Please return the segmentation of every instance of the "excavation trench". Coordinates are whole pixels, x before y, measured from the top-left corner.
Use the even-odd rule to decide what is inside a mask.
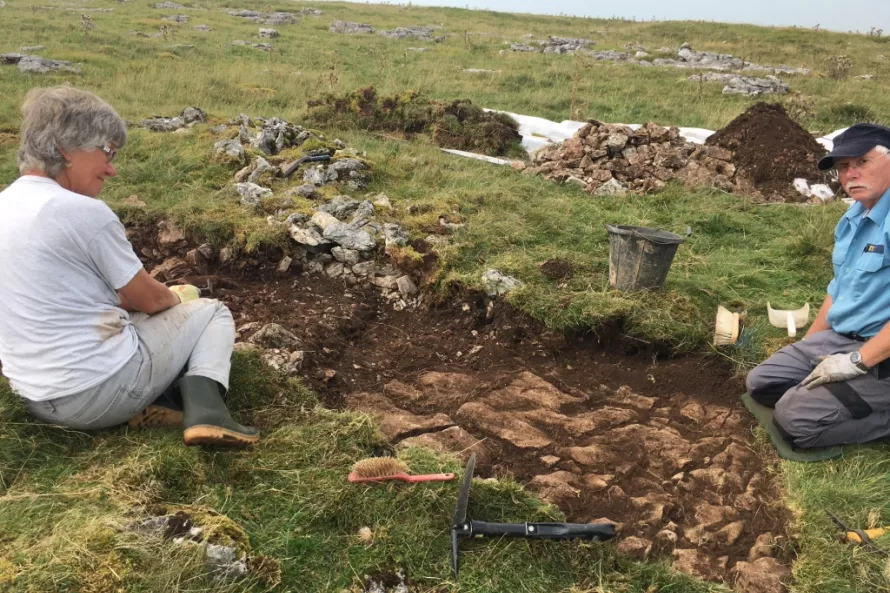
[[[735,563],[770,554],[787,566],[792,556],[784,535],[788,514],[765,470],[766,460],[752,444],[753,422],[738,402],[744,386],[718,358],[688,356],[667,357],[643,343],[612,335],[566,337],[547,330],[503,304],[475,295],[457,296],[444,304],[397,310],[371,286],[349,286],[321,275],[281,273],[263,265],[228,274],[184,278],[202,286],[210,279],[215,294],[233,311],[241,342],[267,323],[277,323],[297,335],[304,358],[298,374],[321,395],[329,407],[359,409],[373,416],[394,446],[421,445],[466,455],[476,451],[482,476],[512,476],[564,511],[570,521],[586,522],[605,518],[621,524],[620,550],[637,558],[668,557],[677,569],[711,580],[729,579]]]

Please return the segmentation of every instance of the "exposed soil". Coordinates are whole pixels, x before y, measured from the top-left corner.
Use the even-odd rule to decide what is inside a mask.
[[[547,261],[540,265],[540,269],[543,275],[550,280],[561,280],[571,278],[574,271],[572,264],[570,262],[557,258],[547,260]]]
[[[780,104],[757,103],[706,140],[706,145],[717,146],[733,151],[733,163],[737,169],[736,177],[744,177],[768,201],[804,202],[808,199],[792,187],[794,179],[803,178],[811,182],[823,183],[816,165],[819,159],[826,154],[825,148],[816,141],[812,135],[791,119]]]
[[[620,332],[566,336],[549,331],[503,304],[480,295],[456,294],[445,303],[398,311],[371,286],[351,286],[322,276],[275,272],[277,253],[241,261],[216,275],[184,278],[197,286],[213,285],[214,295],[228,305],[239,329],[239,341],[247,341],[264,324],[276,322],[297,336],[303,357],[299,373],[330,407],[351,407],[371,414],[395,448],[420,444],[464,456],[477,452],[479,476],[512,476],[564,511],[570,521],[587,522],[604,518],[622,524],[617,548],[634,557],[668,557],[677,569],[711,580],[728,579],[735,564],[749,559],[754,547],[788,565],[792,553],[784,537],[788,514],[764,470],[764,460],[750,446],[753,421],[738,402],[744,386],[719,359],[670,355],[650,345],[620,337]],[[130,235],[137,247],[148,235],[135,230]]]
[[[480,475],[514,476],[563,510],[571,521],[587,522],[605,517],[622,524],[623,550],[632,555],[661,554],[671,556],[675,534],[677,568],[714,580],[724,579],[737,561],[745,561],[757,537],[767,532],[782,539],[787,514],[763,471],[763,462],[749,446],[752,421],[737,404],[743,385],[715,360],[695,357],[668,358],[613,336],[577,336],[571,339],[546,331],[508,309],[494,311],[481,296],[418,311],[394,311],[371,289],[350,288],[319,277],[284,278],[271,273],[242,279],[217,277],[215,296],[230,306],[239,328],[250,322],[277,322],[298,336],[307,355],[301,373],[332,407],[352,406],[373,415],[393,444],[421,444],[442,449],[479,452]],[[780,559],[787,562],[789,552],[780,552]]]

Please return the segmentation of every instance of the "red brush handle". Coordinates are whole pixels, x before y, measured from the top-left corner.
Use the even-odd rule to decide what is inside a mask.
[[[405,474],[397,474],[398,478],[411,483],[441,481],[452,481],[455,477],[455,473],[443,473],[441,474],[411,475]]]

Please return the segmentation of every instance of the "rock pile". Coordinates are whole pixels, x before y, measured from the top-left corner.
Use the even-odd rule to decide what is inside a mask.
[[[186,107],[179,116],[173,117],[155,116],[144,119],[140,122],[140,126],[156,132],[173,132],[179,129],[191,127],[199,123],[203,123],[207,121],[207,116],[200,108],[194,107]]]
[[[664,187],[667,181],[681,175],[697,145],[682,139],[677,127],[665,128],[650,122],[636,130],[620,124],[607,124],[591,121],[564,143],[542,149],[534,155],[532,165],[524,170],[524,174],[538,174],[555,181],[575,184],[595,195],[621,195],[629,191],[643,193]]]
[[[553,181],[576,184],[594,195],[621,195],[627,192],[644,193],[662,188],[670,179],[678,179],[690,186],[709,186],[751,197],[758,201],[798,202],[822,199],[832,190],[820,186],[826,182],[815,166],[826,150],[806,131],[790,118],[781,106],[758,103],[721,130],[709,137],[703,146],[680,138],[678,127],[664,128],[653,123],[635,127],[591,121],[562,144],[545,147],[534,155],[530,166],[516,165],[526,174],[539,174]],[[801,191],[795,187],[804,185],[810,189],[817,187],[818,191]]]
[[[538,42],[542,49],[542,53],[549,54],[570,54],[580,50],[585,50],[596,42],[588,39],[579,39],[551,36],[546,39]]]
[[[729,54],[696,51],[687,43],[682,44],[678,49],[662,48],[658,50],[659,55],[671,57],[651,57],[644,47],[636,44],[627,44],[630,51],[608,50],[594,51],[586,48],[594,42],[587,40],[573,40],[555,37],[551,37],[547,40],[535,42],[541,49],[525,43],[512,43],[509,50],[516,52],[571,53],[583,53],[597,60],[621,63],[631,63],[643,66],[654,66],[725,71],[730,70],[746,72],[762,72],[774,74],[787,74],[810,75],[810,70],[806,68],[796,68],[781,64],[777,66],[767,66],[744,61]],[[563,40],[568,43],[560,45],[558,40]]]
[[[332,23],[329,29],[330,33],[353,34],[370,34],[375,32],[375,30],[371,25],[347,21],[337,20]]]
[[[526,43],[511,43],[509,50],[516,52],[535,52],[549,54],[570,54],[580,51],[588,51],[589,46],[595,45],[595,41],[587,39],[577,39],[553,36],[548,36],[547,40],[531,41],[534,45],[530,45]]]
[[[376,33],[390,38],[399,39],[418,39],[423,41],[439,43],[445,40],[445,35],[436,36],[434,33],[438,27],[432,26],[421,26],[399,27],[389,30],[376,30],[370,25],[361,23],[338,20],[332,23],[329,29],[330,33],[349,34],[371,34]]]
[[[250,10],[243,9],[241,10],[227,10],[226,12],[231,16],[248,19],[258,23],[271,25],[294,24],[298,22],[298,15],[290,12],[276,12],[266,13]]]
[[[768,75],[764,78],[749,77],[736,74],[711,72],[704,74],[690,76],[688,80],[694,82],[718,82],[725,83],[722,94],[738,94],[746,96],[759,96],[765,94],[786,94],[790,91],[790,87],[776,76]]]
[[[390,30],[379,30],[377,33],[386,37],[397,39],[402,39],[411,38],[418,39],[423,41],[440,43],[445,40],[445,35],[435,36],[434,33],[436,27],[428,26],[413,26],[411,27],[400,27]]]
[[[234,40],[230,45],[247,46],[252,47],[260,49],[264,51],[273,51],[274,47],[268,43],[255,43],[250,41],[242,40]]]
[[[6,54],[0,54],[0,64],[7,65],[17,65],[20,71],[26,73],[47,73],[55,71],[67,71],[77,73],[81,72],[80,67],[72,65],[69,61],[48,59],[33,55],[29,55],[22,53],[8,53]]]

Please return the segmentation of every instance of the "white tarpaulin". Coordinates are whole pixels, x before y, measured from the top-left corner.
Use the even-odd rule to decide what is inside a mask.
[[[500,111],[516,120],[519,125],[519,132],[522,136],[522,145],[530,154],[548,145],[561,142],[573,136],[586,122],[566,120],[557,123],[540,117],[530,116]],[[701,145],[714,131],[701,128],[679,127],[680,135],[688,141]],[[833,139],[847,128],[843,128],[816,140],[830,151],[833,146]],[[642,124],[623,124],[636,131]]]

